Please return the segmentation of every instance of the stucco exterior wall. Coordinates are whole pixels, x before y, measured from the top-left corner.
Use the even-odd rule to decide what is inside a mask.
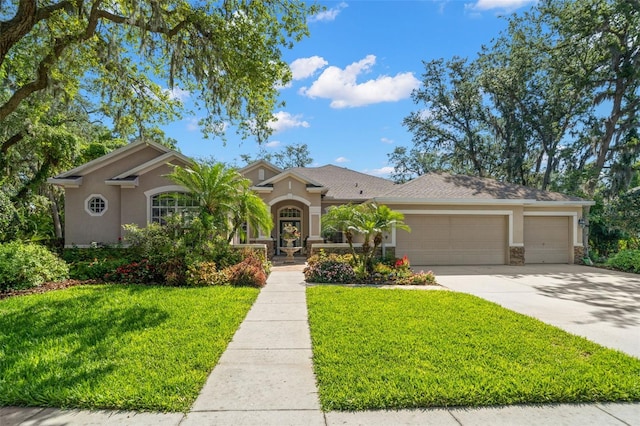
[[[264,181],[274,177],[277,173],[272,169],[261,164],[260,164],[248,169],[243,172],[243,176],[251,180],[252,184],[256,185]]]
[[[163,165],[138,177],[138,187],[132,188],[122,188],[117,185],[108,185],[104,182],[155,158],[163,154],[152,147],[148,146],[121,157],[114,161],[84,175],[82,181],[82,185],[77,188],[65,188],[65,245],[70,246],[85,246],[94,243],[115,244],[123,234],[121,224],[134,223],[140,226],[146,226],[148,216],[147,203],[144,192],[152,188],[173,184],[164,176],[173,170],[167,165]],[[107,201],[107,210],[100,216],[91,216],[86,209],[86,199],[93,195],[99,195]]]
[[[164,164],[149,172],[139,176],[139,183],[137,188],[125,188],[121,189],[122,209],[121,216],[122,220],[122,224],[135,224],[144,228],[150,219],[150,209],[149,198],[144,193],[148,191],[154,191],[162,188],[164,192],[171,192],[177,185],[165,176],[173,171],[173,167]]]

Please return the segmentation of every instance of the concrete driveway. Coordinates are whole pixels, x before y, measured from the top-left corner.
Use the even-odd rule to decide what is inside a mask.
[[[528,265],[519,267],[513,266],[456,266],[414,267],[415,270],[433,270],[439,283],[449,289],[475,295],[520,313],[531,316],[602,345],[619,350],[640,358],[640,275],[617,272],[577,265]]]

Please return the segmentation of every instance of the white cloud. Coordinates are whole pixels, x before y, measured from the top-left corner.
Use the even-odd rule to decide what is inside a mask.
[[[302,58],[294,60],[290,65],[293,80],[300,80],[311,76],[318,70],[328,65],[328,62],[323,58],[319,56],[314,56],[307,58]]]
[[[385,137],[382,137],[381,140],[381,142],[388,144],[393,144],[394,142],[393,140]]]
[[[279,141],[270,141],[266,143],[265,146],[269,148],[276,148],[280,146],[281,144],[281,142]]]
[[[307,128],[311,126],[308,122],[301,119],[302,115],[293,115],[287,112],[280,111],[274,114],[274,119],[270,125],[274,132],[280,132],[289,129],[298,127],[302,127]]]
[[[343,69],[333,66],[326,68],[314,83],[309,88],[305,87],[301,88],[299,93],[313,99],[317,97],[331,99],[330,107],[335,108],[358,107],[383,102],[394,102],[409,97],[412,91],[420,85],[420,81],[411,72],[400,73],[393,77],[384,75],[362,83],[357,83],[357,78],[360,74],[369,72],[377,60],[374,55],[369,55],[360,61],[352,63]]]
[[[186,101],[190,96],[190,92],[186,90],[184,90],[178,87],[174,87],[170,89],[164,89],[164,90],[168,95],[170,99],[175,100],[182,102]]]
[[[345,157],[341,157],[343,156],[336,158],[335,161],[337,163],[346,163],[351,161]]]
[[[529,4],[536,2],[538,0],[478,0],[474,3],[469,3],[465,5],[465,8],[470,9],[476,11],[480,11],[496,9],[502,9],[508,11],[512,11]]]
[[[394,170],[394,168],[390,166],[386,166],[378,169],[368,170],[364,171],[364,173],[370,174],[376,176],[386,177],[390,175]]]
[[[323,22],[334,21],[341,11],[347,7],[348,7],[348,3],[342,2],[335,7],[318,13],[308,18],[308,22]]]
[[[185,118],[187,131],[191,132],[196,131],[199,129],[199,119],[196,117],[191,117],[186,119]]]

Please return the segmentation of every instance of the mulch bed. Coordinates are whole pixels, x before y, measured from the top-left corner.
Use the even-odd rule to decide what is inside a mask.
[[[50,291],[59,290],[79,285],[90,284],[96,284],[99,282],[95,280],[80,280],[68,279],[68,280],[57,282],[47,282],[37,287],[20,290],[14,290],[6,292],[0,292],[0,300],[5,299],[10,297],[44,293]]]

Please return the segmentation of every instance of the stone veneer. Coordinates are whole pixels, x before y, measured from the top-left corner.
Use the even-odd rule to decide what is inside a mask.
[[[509,265],[516,266],[520,266],[524,265],[525,261],[525,250],[523,246],[510,246],[509,249]]]
[[[574,264],[583,264],[584,252],[584,247],[582,246],[574,246]]]

